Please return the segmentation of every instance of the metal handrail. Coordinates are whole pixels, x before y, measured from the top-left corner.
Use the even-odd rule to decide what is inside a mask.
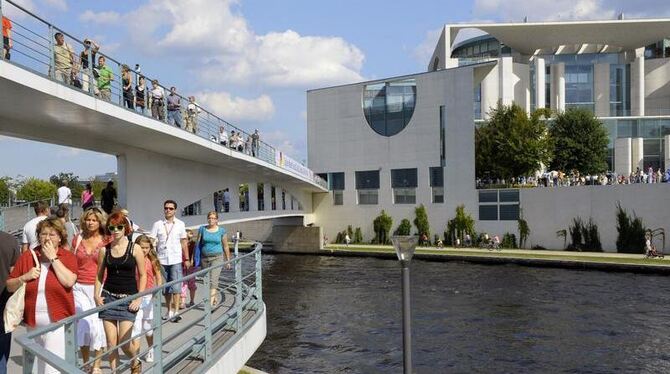
[[[152,117],[151,112],[150,87],[153,80],[150,76],[127,65],[100,51],[95,52],[97,57],[103,56],[106,60],[106,66],[112,70],[112,79],[109,83],[109,99],[103,98],[96,86],[96,73],[97,61],[92,60],[92,48],[84,45],[83,41],[57,27],[11,0],[0,0],[0,15],[2,15],[2,2],[9,4],[30,17],[26,23],[32,19],[37,21],[46,27],[47,37],[41,35],[15,19],[11,20],[13,24],[35,36],[38,41],[24,33],[14,31],[12,37],[14,45],[11,52],[34,62],[31,63],[17,63],[14,58],[8,62],[29,70],[74,89],[147,117]],[[199,105],[195,114],[189,114],[187,107],[189,102],[187,97],[177,94],[180,100],[179,115],[183,127],[181,131],[187,131],[186,125],[193,124],[192,133],[200,137],[220,144],[219,130],[222,126],[229,134],[233,131],[243,135],[242,148],[241,152],[292,173],[322,187],[327,188],[326,182],[306,167],[296,168],[286,167],[280,159],[289,158],[264,141],[259,140],[257,148],[247,141],[251,134],[241,129]],[[80,47],[75,50],[89,50],[87,68],[82,70],[83,62],[76,53],[73,63],[74,76],[78,79],[82,87],[79,89],[57,79],[60,74],[55,69],[53,38],[56,32],[60,32],[72,43]],[[133,108],[126,106],[122,83],[121,71],[124,66],[128,68],[131,79],[130,92],[133,98]],[[135,88],[140,76],[146,79],[144,109],[139,113],[135,107]],[[169,91],[168,85],[157,85],[164,90],[163,104],[154,119],[168,124],[168,112],[166,101]],[[227,144],[226,149],[238,151]],[[45,75],[43,66],[49,67]],[[28,46],[28,42],[35,45]],[[49,45],[44,45],[45,40]]]
[[[258,314],[264,309],[262,294],[262,243],[254,242],[255,250],[239,256],[238,241],[234,241],[234,258],[217,265],[197,271],[181,278],[106,304],[69,317],[44,327],[38,328],[16,338],[17,343],[23,347],[23,373],[31,373],[35,358],[38,357],[61,372],[76,373],[83,373],[82,368],[93,363],[96,358],[91,358],[89,362],[78,362],[77,355],[76,327],[79,320],[104,310],[147,295],[153,296],[154,319],[151,327],[154,334],[154,344],[146,350],[140,350],[135,358],[139,358],[152,349],[155,353],[155,363],[149,366],[160,372],[170,369],[191,356],[201,356],[206,361],[213,358],[213,335],[224,329],[236,331],[231,339],[244,334],[254,321],[242,321],[246,313],[252,311]],[[203,308],[202,315],[169,336],[163,336],[163,326],[170,321],[161,321],[161,296],[164,290],[173,285],[196,278],[202,279],[204,284],[204,298],[195,305],[179,312],[178,316],[196,311],[195,306],[202,304]],[[222,287],[217,287],[217,291],[222,292],[226,291],[235,293],[235,301],[230,309],[217,319],[212,319],[209,286],[211,281],[211,271],[230,265],[234,263],[235,273],[235,281]],[[62,327],[65,331],[65,358],[61,358],[35,342],[36,338]],[[194,344],[184,344],[166,355],[163,354],[162,346],[177,337],[182,337],[187,330],[193,335],[188,338]],[[141,339],[147,332],[120,342],[114,347],[107,347],[102,357],[132,340]],[[252,260],[254,265],[247,275],[243,277],[242,264],[243,260]],[[117,372],[126,369],[132,360],[116,368]],[[202,323],[203,329],[196,331],[191,328]],[[252,284],[245,284],[245,280],[251,279],[253,275]],[[221,302],[216,308],[222,307]]]

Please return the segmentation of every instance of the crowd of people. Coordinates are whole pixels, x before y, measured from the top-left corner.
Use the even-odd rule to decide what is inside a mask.
[[[148,348],[153,345],[153,295],[131,298],[136,294],[168,282],[176,282],[164,290],[166,313],[162,316],[162,320],[177,323],[182,319],[180,309],[194,307],[196,287],[195,277],[182,283],[178,280],[200,268],[217,267],[211,271],[210,294],[211,307],[216,307],[221,301],[218,295],[218,281],[225,261],[231,260],[226,230],[218,225],[218,214],[214,211],[207,214],[207,223],[195,231],[186,229],[184,222],[176,218],[177,202],[167,199],[163,204],[164,216],[155,222],[149,232],[145,233],[131,220],[126,210],[115,207],[110,214],[94,205],[83,210],[77,228],[69,220],[69,206],[65,201],[56,209],[56,215],[51,215],[48,204],[38,202],[34,208],[36,217],[24,225],[20,246],[16,239],[7,233],[0,232],[0,279],[6,286],[0,298],[0,310],[4,311],[8,298],[21,287],[25,287],[23,322],[31,330],[51,324],[73,315],[123,299],[122,303],[104,309],[79,320],[76,327],[76,337],[85,371],[96,374],[101,373],[101,362],[106,355],[112,371],[119,366],[118,349],[105,350],[119,345],[130,360],[131,373],[141,373],[141,361],[154,362],[154,352],[150,349],[140,355],[141,335],[146,337]],[[65,358],[64,327],[39,336],[36,341],[44,348],[61,357]],[[5,372],[11,344],[11,332],[5,333],[4,322],[0,321],[0,372]],[[46,362],[37,359],[38,373],[58,372]],[[60,189],[63,196],[67,197],[65,189]]]
[[[670,183],[670,168],[663,172],[659,167],[656,171],[650,166],[646,172],[638,167],[635,171],[627,175],[618,174],[614,172],[610,172],[593,175],[581,175],[577,170],[573,171],[568,174],[562,171],[556,171],[538,172],[531,176],[523,176],[509,180],[497,178],[477,178],[476,183],[478,188],[485,188],[491,185],[509,185],[523,187],[546,187],[569,186],[598,185],[612,185],[646,183]]]
[[[213,141],[218,142],[222,145],[258,158],[260,146],[260,137],[259,130],[255,129],[254,133],[245,138],[243,133],[239,131],[236,132],[232,129],[230,136],[228,134],[224,126],[220,126],[218,139],[214,136],[210,139]]]

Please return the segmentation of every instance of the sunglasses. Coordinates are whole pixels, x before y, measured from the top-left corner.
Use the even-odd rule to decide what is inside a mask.
[[[106,228],[111,232],[121,231],[125,229],[125,225],[110,225]]]
[[[164,207],[164,210],[175,210],[175,208],[173,207]]]

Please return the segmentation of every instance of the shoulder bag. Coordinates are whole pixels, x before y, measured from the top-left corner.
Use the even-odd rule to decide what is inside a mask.
[[[25,293],[26,283],[24,282],[12,295],[7,301],[3,315],[4,326],[5,328],[5,333],[11,333],[22,321],[24,316],[25,298]],[[40,266],[34,251],[30,248],[29,251],[30,251],[36,266]]]

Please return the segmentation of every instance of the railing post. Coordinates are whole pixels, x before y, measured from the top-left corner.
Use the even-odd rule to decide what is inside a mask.
[[[163,370],[162,334],[162,314],[161,295],[164,288],[163,286],[159,291],[152,294],[154,313],[154,319],[152,323],[153,327],[154,344],[153,348],[154,354],[154,362],[153,373],[162,374]]]
[[[35,358],[34,354],[27,349],[23,348],[23,373],[26,374],[32,374]]]
[[[77,358],[76,329],[76,321],[67,322],[64,326],[65,344],[65,359],[67,363],[73,366],[77,367]]]
[[[205,274],[203,286],[205,290],[204,311],[205,337],[205,350],[204,361],[207,362],[211,358],[212,352],[212,329],[211,312],[212,308],[211,303],[211,294],[210,290],[211,278],[211,270]]]
[[[258,305],[257,310],[259,310],[262,306],[263,301],[262,300],[262,246],[257,249],[257,253],[255,254],[256,266],[256,274],[255,278],[256,282],[256,297]]]
[[[54,33],[53,26],[49,24],[48,28],[49,32],[49,49],[50,55],[49,76],[54,80],[56,76],[55,67],[54,44]]]
[[[95,81],[93,59],[92,55],[93,53],[93,49],[92,42],[91,42],[88,48],[88,57],[87,55],[88,63],[88,84],[89,94],[93,96],[95,95],[95,91],[94,82],[97,87],[97,82]]]
[[[234,245],[235,272],[236,292],[235,304],[236,308],[235,331],[238,332],[240,331],[242,314],[242,273],[241,261],[238,255],[239,251],[238,247],[239,243],[239,238],[236,234]]]

